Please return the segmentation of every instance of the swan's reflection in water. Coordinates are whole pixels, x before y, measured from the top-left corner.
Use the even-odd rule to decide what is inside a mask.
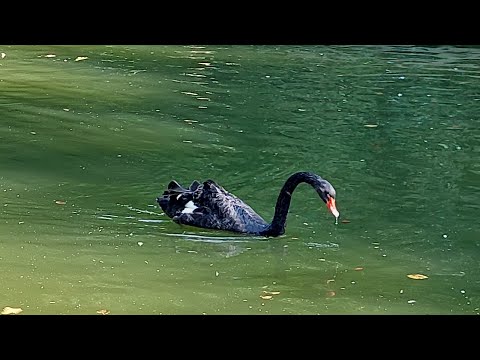
[[[184,253],[199,254],[204,257],[219,257],[234,260],[227,267],[233,280],[245,280],[252,281],[260,275],[254,268],[261,268],[263,263],[262,277],[267,272],[271,281],[277,284],[284,284],[289,283],[288,278],[300,268],[307,266],[298,261],[300,255],[312,251],[330,252],[339,250],[339,245],[331,242],[303,242],[296,239],[292,240],[287,235],[275,238],[267,238],[259,236],[231,235],[220,235],[214,232],[194,233],[185,232],[181,233],[171,233],[163,232],[162,236],[180,239],[173,247],[176,253]],[[317,265],[321,272],[329,270],[333,265],[323,261]]]
[[[290,265],[286,261],[288,253],[288,247],[281,241],[278,238],[273,240],[262,236],[249,236],[245,235],[219,236],[207,231],[205,234],[181,233],[162,233],[162,235],[168,236],[196,243],[212,244],[215,248],[214,252],[208,250],[204,253],[210,255],[214,253],[226,259],[235,257],[246,254],[248,252],[247,256],[252,257],[259,254],[273,265],[274,277],[276,278],[285,276],[285,270],[289,269]],[[176,252],[192,252],[191,248],[185,243],[175,245]],[[235,276],[236,279],[244,278],[246,276]],[[252,259],[246,261],[251,263]]]
[[[178,238],[189,241],[203,243],[215,244],[217,253],[226,258],[237,256],[253,248],[247,244],[256,239],[254,237],[238,236],[224,236],[202,235],[187,233],[162,233],[162,235]],[[182,245],[176,247],[177,252],[181,251]]]

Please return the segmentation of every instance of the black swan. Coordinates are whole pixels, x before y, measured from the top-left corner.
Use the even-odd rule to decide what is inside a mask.
[[[177,223],[192,226],[266,236],[278,236],[285,233],[285,225],[292,194],[298,184],[304,182],[309,184],[315,189],[322,200],[326,203],[327,207],[337,220],[339,216],[335,203],[336,191],[328,181],[311,172],[296,172],[288,178],[280,192],[276,203],[274,216],[272,222],[268,223],[262,218],[249,206],[241,200],[211,180],[207,180],[202,184],[194,180],[188,189],[184,188],[175,181],[171,181],[161,197],[156,199],[163,211]]]

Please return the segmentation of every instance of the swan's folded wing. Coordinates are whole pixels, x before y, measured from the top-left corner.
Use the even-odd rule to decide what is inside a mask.
[[[191,184],[188,190],[181,191],[180,186],[172,185],[171,189],[167,191],[160,203],[165,212],[168,216],[172,217],[174,221],[181,224],[213,229],[227,230],[241,232],[259,232],[265,228],[268,224],[245,203],[212,180],[208,180],[202,183],[195,181]]]
[[[199,207],[190,212],[182,213],[173,217],[173,219],[176,223],[193,226],[205,228],[216,229],[223,229],[222,220],[218,218],[217,214],[213,213],[210,208],[204,207]]]

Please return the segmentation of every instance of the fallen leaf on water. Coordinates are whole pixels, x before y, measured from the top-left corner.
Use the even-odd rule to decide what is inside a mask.
[[[335,282],[335,280],[333,279],[328,279],[326,282],[327,284],[331,282]]]
[[[428,277],[428,276],[421,274],[408,274],[407,277],[411,279],[421,280],[422,279],[427,279]]]
[[[336,295],[335,291],[327,291],[326,295],[329,297],[332,297]]]
[[[96,311],[97,314],[106,315],[110,314],[110,311],[105,309],[100,310]]]
[[[1,55],[1,59],[4,59],[6,57],[6,53],[2,52]]]
[[[58,205],[64,205],[67,203],[65,201],[61,200],[55,200],[55,203]]]
[[[365,124],[364,127],[370,128],[374,128],[378,127],[378,124]]]
[[[344,219],[345,220],[341,220],[341,223],[348,224],[346,223],[350,223],[350,220]]]
[[[262,295],[259,297],[265,300],[269,300],[273,298],[273,296],[269,295]]]
[[[365,269],[362,267],[355,267],[354,270],[357,271],[361,271]]]
[[[44,56],[47,58],[53,58],[57,56],[54,54],[48,54]]]
[[[265,291],[264,289],[263,293],[269,295],[277,295],[281,293],[278,291]]]
[[[73,61],[80,61],[88,59],[88,57],[84,56],[79,56]]]
[[[8,307],[8,306],[4,308],[1,313],[3,315],[13,315],[21,313],[24,310],[20,308],[16,308]]]

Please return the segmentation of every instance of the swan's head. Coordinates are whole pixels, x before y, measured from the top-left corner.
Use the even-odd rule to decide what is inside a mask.
[[[337,220],[339,216],[339,212],[336,208],[335,198],[336,196],[336,192],[333,186],[326,180],[320,178],[314,187],[321,198],[326,204],[329,211],[334,215]]]

